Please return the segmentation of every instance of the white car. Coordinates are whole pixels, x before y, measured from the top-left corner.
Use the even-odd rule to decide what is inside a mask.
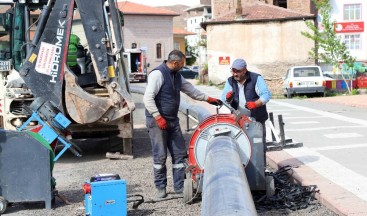
[[[290,98],[295,95],[300,94],[319,94],[323,96],[325,95],[325,89],[326,83],[321,68],[318,66],[295,66],[288,69],[283,81],[283,93],[285,97]]]

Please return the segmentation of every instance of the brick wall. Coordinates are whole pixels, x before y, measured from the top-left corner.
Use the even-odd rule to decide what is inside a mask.
[[[237,0],[212,0],[212,17],[215,18],[216,18],[228,13],[229,12],[235,10],[236,6],[236,4]]]
[[[212,0],[212,14],[213,18],[219,17],[223,15],[229,13],[227,12],[234,11],[236,8],[237,4],[237,0]],[[241,3],[262,2],[269,3],[269,0],[241,0]],[[270,0],[271,2],[272,4],[272,0]]]
[[[315,9],[314,5],[311,0],[296,0],[290,1],[288,0],[287,3],[287,8],[292,10],[304,13],[315,14]]]
[[[212,6],[213,18],[219,17],[225,14],[226,14],[230,11],[234,11],[236,7],[237,3],[237,0],[212,0]],[[309,13],[314,14],[316,13],[314,5],[311,0],[288,0],[287,3],[287,8],[293,10],[304,13]],[[271,0],[241,0],[241,3],[262,2],[273,5],[275,1]]]
[[[210,5],[211,4],[211,0],[200,0],[200,4],[205,5]]]

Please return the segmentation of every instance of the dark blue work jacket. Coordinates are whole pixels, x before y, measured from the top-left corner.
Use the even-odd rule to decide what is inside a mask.
[[[246,101],[247,102],[251,101],[255,101],[259,99],[259,95],[256,94],[255,88],[258,76],[260,76],[259,74],[248,71],[247,74],[247,78],[244,84],[244,93]],[[251,114],[251,117],[253,117],[259,122],[263,123],[268,119],[268,115],[266,107],[266,105],[264,105],[257,108],[250,110]],[[232,100],[231,106],[235,109],[237,109],[239,104],[239,93],[238,82],[232,77],[228,77],[228,81],[232,88],[234,95],[233,102]]]
[[[180,94],[182,82],[181,79],[181,75],[178,73],[173,73],[167,66],[165,62],[153,70],[159,70],[162,74],[164,78],[164,82],[155,98],[155,102],[159,112],[166,120],[173,120],[178,117],[178,113],[180,102]],[[152,116],[147,110],[146,111],[146,116]]]

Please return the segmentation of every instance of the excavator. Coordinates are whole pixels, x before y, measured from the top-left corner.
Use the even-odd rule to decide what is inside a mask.
[[[123,41],[122,32],[123,18],[114,0],[0,0],[1,11],[0,20],[0,89],[0,214],[4,212],[9,203],[29,201],[44,201],[47,209],[51,208],[51,203],[55,196],[55,185],[52,175],[53,163],[68,149],[77,156],[81,156],[81,150],[73,140],[91,138],[108,138],[108,143],[109,152],[121,153],[132,156],[132,132],[133,124],[132,113],[135,107],[130,91],[128,75],[123,58]],[[54,151],[58,145],[63,147],[56,156]],[[82,45],[79,40],[85,36],[86,44]],[[8,45],[4,40],[8,39]]]
[[[40,107],[48,105],[47,111],[55,114],[60,113],[71,122],[65,131],[65,136],[69,139],[104,137],[108,138],[110,151],[132,154],[132,111],[136,108],[130,93],[128,76],[123,59],[122,18],[114,0],[0,0],[0,4],[10,6],[6,12],[1,14],[0,23],[8,34],[10,45],[7,49],[2,47],[0,55],[0,128],[8,130],[14,130],[24,124],[35,110],[41,111]],[[76,44],[76,64],[72,66],[68,65],[69,52],[69,45],[74,42],[72,31],[79,33],[86,39],[86,45]],[[49,126],[52,118],[44,113],[38,113]],[[37,125],[39,121],[32,119],[27,127]]]

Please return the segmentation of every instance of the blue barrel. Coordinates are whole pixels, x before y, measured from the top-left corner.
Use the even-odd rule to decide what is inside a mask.
[[[343,89],[347,89],[347,84],[343,79],[341,87]],[[347,82],[348,82],[348,81],[347,80]]]

